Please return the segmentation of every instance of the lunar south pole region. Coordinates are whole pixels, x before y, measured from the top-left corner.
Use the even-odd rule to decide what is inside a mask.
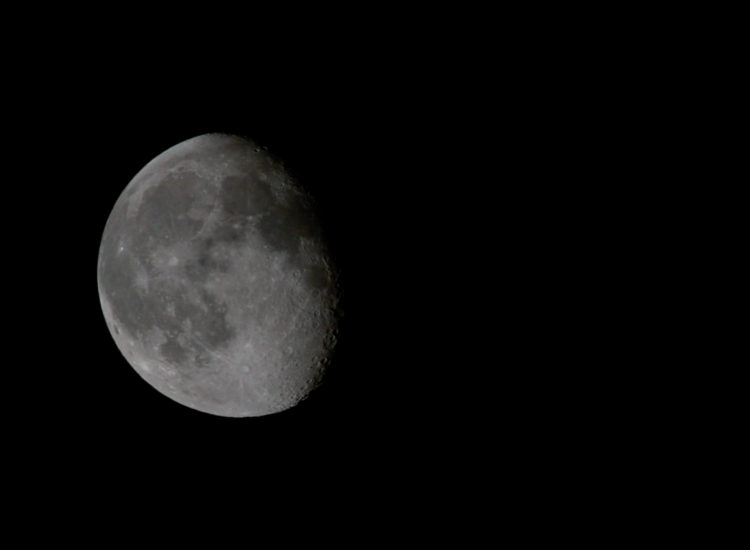
[[[120,352],[145,381],[172,400],[199,411],[227,417],[265,416],[295,406],[320,384],[336,343],[338,291],[337,276],[312,198],[276,158],[247,138],[221,134],[207,134],[179,143],[153,159],[129,183],[117,201],[106,223],[98,255],[98,290],[105,320]]]

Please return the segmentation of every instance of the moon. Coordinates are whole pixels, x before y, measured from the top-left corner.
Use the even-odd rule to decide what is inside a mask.
[[[105,226],[98,257],[98,290],[104,317],[117,347],[137,373],[155,389],[178,403],[205,413],[228,417],[252,417],[277,413],[296,405],[321,383],[336,344],[339,296],[338,271],[332,259],[313,198],[274,156],[248,138],[222,134],[206,134],[181,142],[153,159],[134,177],[117,200]]]

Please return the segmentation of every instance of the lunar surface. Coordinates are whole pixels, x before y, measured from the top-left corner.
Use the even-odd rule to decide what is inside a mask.
[[[153,159],[130,182],[117,201],[104,229],[98,260],[98,289],[104,316],[118,349],[143,379],[176,402],[207,413],[231,417],[263,416],[288,409],[303,399],[321,382],[336,342],[338,293],[336,272],[311,197],[274,157],[248,139],[220,134],[208,134],[182,142]]]

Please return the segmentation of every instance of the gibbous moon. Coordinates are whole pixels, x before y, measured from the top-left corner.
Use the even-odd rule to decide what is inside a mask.
[[[158,155],[133,178],[116,202],[103,232],[98,261],[98,289],[104,316],[118,349],[142,378],[168,398],[197,410],[226,417],[264,416],[293,407],[320,383],[336,342],[338,293],[337,277],[311,197],[274,157],[248,139],[222,134],[206,134],[183,142]]]

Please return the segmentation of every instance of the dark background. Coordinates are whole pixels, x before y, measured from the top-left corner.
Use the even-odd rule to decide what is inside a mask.
[[[656,76],[668,74],[682,42],[654,29],[670,45],[660,58],[645,42],[639,13],[633,26],[621,15],[591,23],[590,14],[569,14],[577,23],[534,5],[529,17],[491,16],[479,9],[392,9],[364,6],[361,16],[313,6],[311,15],[294,13],[302,34],[283,16],[271,18],[218,8],[213,19],[185,24],[173,12],[161,22],[152,11],[113,8],[113,13],[73,13],[67,6],[22,18],[10,17],[3,92],[4,184],[5,370],[4,458],[12,458],[7,474],[34,507],[15,509],[32,518],[51,500],[57,505],[45,517],[68,511],[82,494],[93,507],[116,500],[127,503],[130,526],[164,524],[165,497],[185,496],[180,530],[190,532],[205,510],[237,510],[254,529],[260,506],[285,519],[321,510],[334,521],[316,525],[316,544],[326,528],[344,532],[336,506],[371,522],[357,534],[386,533],[391,544],[400,520],[420,537],[457,527],[461,544],[483,524],[502,532],[511,509],[533,522],[528,532],[559,533],[539,518],[538,510],[573,511],[576,525],[592,516],[570,504],[582,496],[607,515],[612,508],[599,505],[630,491],[640,505],[662,481],[641,488],[637,465],[652,469],[653,448],[636,444],[652,422],[647,401],[674,393],[655,384],[653,374],[665,360],[638,349],[652,305],[640,290],[654,279],[651,261],[637,269],[644,244],[630,237],[652,213],[667,212],[651,192],[670,176],[673,165],[655,173],[647,164],[663,155],[672,121],[662,113],[674,108],[680,125],[692,124],[691,109],[675,107],[691,82],[663,92]],[[336,356],[324,385],[296,408],[268,417],[237,419],[214,417],[176,404],[147,385],[123,359],[104,322],[95,284],[98,247],[108,215],[125,186],[145,164],[169,147],[208,131],[247,134],[294,167],[320,203],[342,270],[345,312]],[[656,426],[654,442],[672,432],[672,420]],[[613,33],[614,21],[625,21],[623,34]],[[582,493],[581,477],[596,490]]]

